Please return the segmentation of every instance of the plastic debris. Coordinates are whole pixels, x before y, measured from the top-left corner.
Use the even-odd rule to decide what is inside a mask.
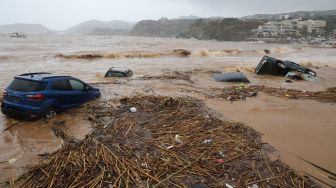
[[[16,158],[11,158],[13,159],[8,160],[9,165],[10,164],[14,164],[17,160]]]
[[[224,160],[222,159],[218,159],[215,161],[219,164],[223,164],[224,162]]]
[[[225,185],[227,188],[232,188],[234,187],[228,184],[226,182]]]
[[[257,92],[255,91],[253,92],[249,92],[249,95],[247,96],[252,97],[257,96]]]
[[[238,89],[241,90],[246,88],[246,85],[244,83],[240,83]]]
[[[183,143],[182,140],[181,140],[179,135],[175,135],[174,141],[176,142],[174,143],[181,144]]]
[[[256,184],[252,184],[254,185],[247,187],[250,188],[258,188],[260,187]]]
[[[169,146],[165,149],[170,149],[174,147],[174,145],[170,145],[172,146]]]
[[[203,144],[211,144],[213,141],[213,139],[208,139],[204,141],[203,140]]]
[[[134,113],[138,111],[137,110],[135,107],[131,107],[130,110],[133,114]]]

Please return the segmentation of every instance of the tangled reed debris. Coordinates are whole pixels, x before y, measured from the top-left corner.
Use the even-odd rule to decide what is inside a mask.
[[[294,89],[276,88],[269,87],[265,86],[243,86],[245,87],[237,86],[230,86],[232,87],[218,88],[212,88],[212,92],[205,94],[210,98],[222,98],[228,100],[235,101],[244,99],[248,97],[256,96],[258,92],[262,92],[273,96],[291,99],[306,99],[313,100],[326,103],[336,103],[336,87],[332,88],[328,88],[327,90],[314,92],[310,91],[303,91]]]
[[[174,72],[169,72],[162,74],[164,75],[151,76],[147,75],[139,78],[137,79],[148,80],[183,80],[188,82],[192,84],[196,82],[192,80],[191,77],[194,73],[194,71],[188,71],[184,72],[176,71],[172,71]]]
[[[289,168],[278,160],[271,161],[257,132],[239,123],[222,121],[218,119],[207,110],[203,103],[196,99],[188,97],[175,98],[152,96],[138,96],[130,98],[123,98],[119,100],[101,101],[88,105],[90,118],[95,126],[94,131],[83,140],[79,142],[67,142],[62,149],[49,156],[47,162],[33,168],[22,177],[19,182],[22,187],[187,187],[200,182],[210,187],[224,187],[226,183],[239,187],[246,187],[256,184],[262,187],[312,187],[316,184],[305,176]],[[182,141],[179,145],[173,141],[177,134]],[[130,107],[137,107],[137,112],[132,114],[129,110]]]

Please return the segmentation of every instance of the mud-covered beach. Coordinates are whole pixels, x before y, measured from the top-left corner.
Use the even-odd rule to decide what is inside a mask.
[[[23,39],[0,36],[0,87],[1,91],[7,86],[14,76],[29,72],[48,72],[57,74],[74,76],[100,89],[103,97],[92,103],[140,96],[172,97],[178,101],[186,97],[191,97],[202,102],[212,113],[213,117],[225,122],[240,122],[249,128],[258,132],[261,137],[260,143],[265,143],[274,149],[268,157],[270,161],[280,161],[324,187],[336,185],[335,177],[323,169],[336,173],[336,119],[335,92],[336,50],[329,48],[316,48],[299,44],[274,44],[243,42],[228,42],[206,41],[166,38],[124,37],[33,35]],[[68,137],[80,141],[87,138],[102,122],[97,123],[89,116],[90,104],[64,112],[49,120],[27,121],[19,122],[0,113],[0,186],[8,187],[10,182],[18,179],[31,167],[38,164],[51,154],[64,149]],[[264,54],[266,49],[270,52],[270,56],[293,61],[316,71],[318,77],[317,81],[301,81],[286,82],[287,78],[276,76],[255,74],[254,69]],[[250,91],[258,92],[257,96],[233,99],[233,94],[227,92],[241,86],[237,83],[216,82],[213,78],[214,73],[238,70],[245,74],[251,83],[243,85]],[[130,68],[134,74],[129,78],[104,78],[105,72],[111,67]],[[173,137],[178,134],[188,135],[188,126],[179,133],[173,133]],[[67,136],[62,138],[57,132],[58,127]],[[122,130],[127,135],[131,129]],[[196,160],[199,155],[189,158]],[[274,184],[283,185],[275,180]],[[215,138],[224,136],[215,134]],[[227,180],[230,184],[235,180]],[[251,182],[259,183],[257,179]],[[165,179],[161,178],[156,184]],[[243,147],[241,153],[246,152]]]

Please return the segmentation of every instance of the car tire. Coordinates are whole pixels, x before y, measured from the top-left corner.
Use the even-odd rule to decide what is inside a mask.
[[[56,110],[55,112],[54,108],[48,108],[46,111],[44,116],[46,119],[50,119],[56,116]]]

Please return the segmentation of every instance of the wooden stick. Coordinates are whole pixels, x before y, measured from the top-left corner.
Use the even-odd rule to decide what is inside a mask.
[[[192,165],[202,158],[205,154],[204,152],[203,154],[191,163],[189,164],[177,171],[167,177],[166,178],[155,185],[154,184],[153,188],[156,188],[161,184],[169,179],[175,175],[177,175],[179,173]]]

